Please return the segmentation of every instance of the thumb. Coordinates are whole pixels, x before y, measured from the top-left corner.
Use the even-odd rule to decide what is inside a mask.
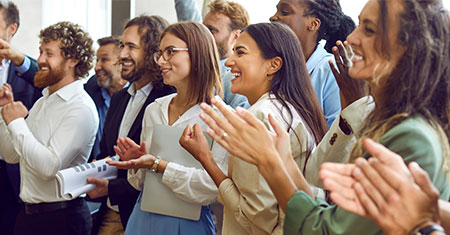
[[[99,184],[100,182],[101,181],[97,178],[93,177],[87,177],[86,182],[90,184]]]
[[[140,145],[140,151],[144,151],[145,153],[146,149],[146,142],[144,141],[142,141]]]
[[[286,134],[286,132],[281,126],[277,120],[269,113],[268,116],[269,122],[277,136],[281,137],[282,136]]]
[[[189,138],[191,136],[192,132],[192,127],[189,125],[187,125],[184,130],[181,137],[184,138]]]
[[[434,198],[438,198],[439,197],[439,193],[432,183],[427,173],[415,162],[411,162],[409,165],[409,168],[416,184],[429,196]]]

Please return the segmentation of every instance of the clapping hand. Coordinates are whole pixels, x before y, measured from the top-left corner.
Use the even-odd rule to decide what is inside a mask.
[[[113,146],[114,150],[119,156],[121,160],[125,161],[139,158],[141,156],[147,154],[146,146],[145,141],[142,141],[140,145],[136,144],[133,140],[128,137],[124,138],[123,137],[119,137],[117,141],[117,146]]]
[[[11,85],[7,83],[4,83],[0,88],[0,107],[2,107],[5,105],[10,103],[14,101],[13,93]]]

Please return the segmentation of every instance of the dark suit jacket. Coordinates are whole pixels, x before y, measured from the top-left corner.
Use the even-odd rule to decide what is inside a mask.
[[[124,88],[113,95],[110,106],[106,116],[102,138],[100,142],[100,148],[101,152],[96,159],[102,159],[106,157],[115,155],[113,148],[118,138],[119,129],[124,113],[129,101],[130,97],[129,93],[127,91],[128,88]],[[127,181],[127,170],[119,170],[117,179],[111,180],[110,179],[108,188],[109,192],[109,197],[112,205],[118,205],[122,224],[125,229],[129,217],[132,211],[140,191],[135,190]],[[146,107],[156,99],[170,94],[175,92],[175,88],[164,85],[158,85],[153,88],[132,125],[127,136],[137,143],[140,143],[140,138],[142,125],[142,121]],[[100,208],[98,216],[94,222],[92,234],[96,234],[104,213],[107,210],[106,197]]]
[[[104,105],[104,99],[102,95],[102,91],[100,86],[99,86],[97,82],[96,75],[94,75],[85,83],[84,88],[85,90],[90,96],[94,102],[96,106],[97,110],[102,106]],[[89,162],[96,158],[96,156],[100,153],[99,144],[101,138],[101,134],[98,130],[92,151],[91,154],[89,158]],[[99,122],[103,122],[106,120],[100,120],[99,118]]]
[[[12,86],[15,101],[20,101],[28,108],[26,109],[31,109],[36,100],[41,97],[41,93],[42,89],[36,88],[33,86],[34,76],[38,69],[37,64],[35,60],[29,57],[30,61],[30,67],[28,71],[23,74],[19,75],[16,70],[16,66],[12,63],[10,64],[7,82]],[[11,200],[6,200],[6,198],[11,198],[11,194],[14,193],[14,199],[16,202],[20,202],[19,195],[20,178],[19,173],[19,164],[6,164],[5,167],[7,173],[8,179],[0,179],[0,180],[5,181],[9,181],[10,187],[0,189],[0,208],[11,203]],[[1,186],[2,185],[8,185],[8,182],[2,182]]]

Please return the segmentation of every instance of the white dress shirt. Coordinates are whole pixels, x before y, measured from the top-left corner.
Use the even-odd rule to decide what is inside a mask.
[[[205,205],[209,205],[217,200],[217,187],[211,178],[205,170],[187,167],[169,161],[163,174],[162,182],[174,192],[176,196],[185,201]],[[153,133],[153,126],[156,124],[168,125],[168,111],[170,102],[176,94],[172,94],[156,100],[146,108],[143,120],[143,126],[141,136],[141,140],[147,142],[147,152],[149,152]],[[192,126],[196,123],[200,124],[203,131],[208,126],[200,119],[199,115],[202,111],[198,104],[189,109],[178,118],[171,126],[185,128],[188,124]],[[227,173],[227,151],[214,141],[212,148],[212,154],[219,167],[223,172]],[[145,185],[143,185],[145,177],[145,169],[140,169],[135,175],[133,170],[128,170],[128,179],[131,185],[138,190],[142,190]],[[159,156],[163,161],[165,156]],[[220,97],[215,98],[220,100]]]
[[[95,105],[89,95],[84,91],[82,81],[77,80],[63,87],[49,96],[48,87],[43,90],[43,96],[35,104],[29,112],[27,119],[20,118],[13,121],[6,127],[4,120],[0,117],[0,151],[8,163],[20,163],[20,174],[21,178],[20,197],[24,202],[30,203],[51,202],[64,200],[59,193],[57,182],[55,175],[59,170],[86,163],[95,139],[99,120]]]

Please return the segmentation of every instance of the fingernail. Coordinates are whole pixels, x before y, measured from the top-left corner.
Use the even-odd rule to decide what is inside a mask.
[[[203,112],[199,114],[199,115],[201,119],[205,119],[205,114]]]
[[[238,106],[237,108],[236,106],[236,110],[239,114],[240,113],[244,110],[242,107]]]
[[[206,109],[207,108],[207,104],[203,102],[203,103],[200,104],[200,106],[202,109]]]
[[[358,166],[362,166],[364,163],[364,159],[362,158],[358,158],[355,160],[355,164]]]
[[[362,173],[360,169],[356,167],[355,169],[354,167],[353,174],[354,176],[358,176]]]

